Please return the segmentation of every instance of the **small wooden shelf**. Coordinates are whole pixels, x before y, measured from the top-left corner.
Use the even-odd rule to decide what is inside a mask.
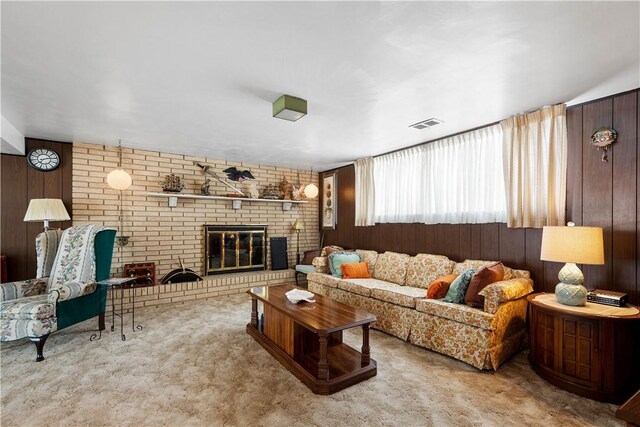
[[[276,203],[281,204],[283,211],[289,211],[293,204],[305,204],[309,202],[305,201],[284,200],[276,199],[270,199],[250,198],[238,197],[216,196],[209,196],[192,194],[174,193],[148,192],[147,196],[151,197],[166,198],[168,199],[168,205],[170,208],[177,207],[178,199],[196,199],[232,201],[232,209],[241,209],[242,205],[242,202]]]

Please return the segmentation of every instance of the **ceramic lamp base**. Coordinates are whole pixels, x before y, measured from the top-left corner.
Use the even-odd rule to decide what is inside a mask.
[[[560,283],[556,285],[555,291],[556,299],[560,304],[572,306],[582,306],[586,305],[587,299],[587,290],[584,286],[564,283]]]

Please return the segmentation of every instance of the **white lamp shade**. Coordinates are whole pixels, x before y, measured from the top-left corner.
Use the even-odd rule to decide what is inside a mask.
[[[32,199],[29,204],[27,211],[24,218],[24,222],[47,221],[66,221],[71,219],[61,199]]]
[[[317,186],[315,184],[311,183],[311,184],[306,185],[304,189],[304,193],[306,197],[311,199],[315,198],[318,194],[319,191]]]
[[[295,230],[304,230],[305,226],[304,221],[301,219],[296,219],[292,226],[292,229]]]
[[[108,185],[112,188],[118,190],[125,190],[132,185],[132,179],[130,175],[125,171],[121,169],[115,169],[108,174],[106,180]]]
[[[604,264],[603,232],[601,227],[564,226],[544,226],[543,231],[540,259],[546,261],[598,265]]]

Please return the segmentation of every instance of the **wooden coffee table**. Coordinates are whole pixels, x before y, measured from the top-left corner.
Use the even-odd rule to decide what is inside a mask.
[[[251,288],[247,293],[252,297],[251,321],[246,327],[247,332],[285,367],[317,394],[331,394],[377,375],[377,363],[370,357],[369,336],[369,325],[377,319],[374,315],[360,309],[348,306],[321,295],[314,295],[315,303],[302,302],[294,305],[286,298],[286,292],[297,287],[293,285],[280,285],[276,286]],[[342,342],[342,330],[361,326],[363,333],[362,353]],[[262,302],[264,319],[263,324],[259,325],[258,300]]]

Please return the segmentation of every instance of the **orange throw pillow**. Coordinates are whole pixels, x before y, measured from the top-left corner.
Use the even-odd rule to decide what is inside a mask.
[[[343,279],[370,278],[371,277],[368,271],[368,262],[360,262],[358,263],[341,264],[342,276]]]
[[[472,277],[469,286],[465,295],[465,303],[471,307],[483,309],[484,307],[484,297],[477,294],[487,286],[493,283],[503,280],[504,274],[504,267],[501,261],[480,269]]]
[[[427,295],[427,299],[441,299],[445,297],[447,293],[452,282],[457,278],[457,274],[452,274],[448,275],[442,276],[431,282],[428,288]]]

